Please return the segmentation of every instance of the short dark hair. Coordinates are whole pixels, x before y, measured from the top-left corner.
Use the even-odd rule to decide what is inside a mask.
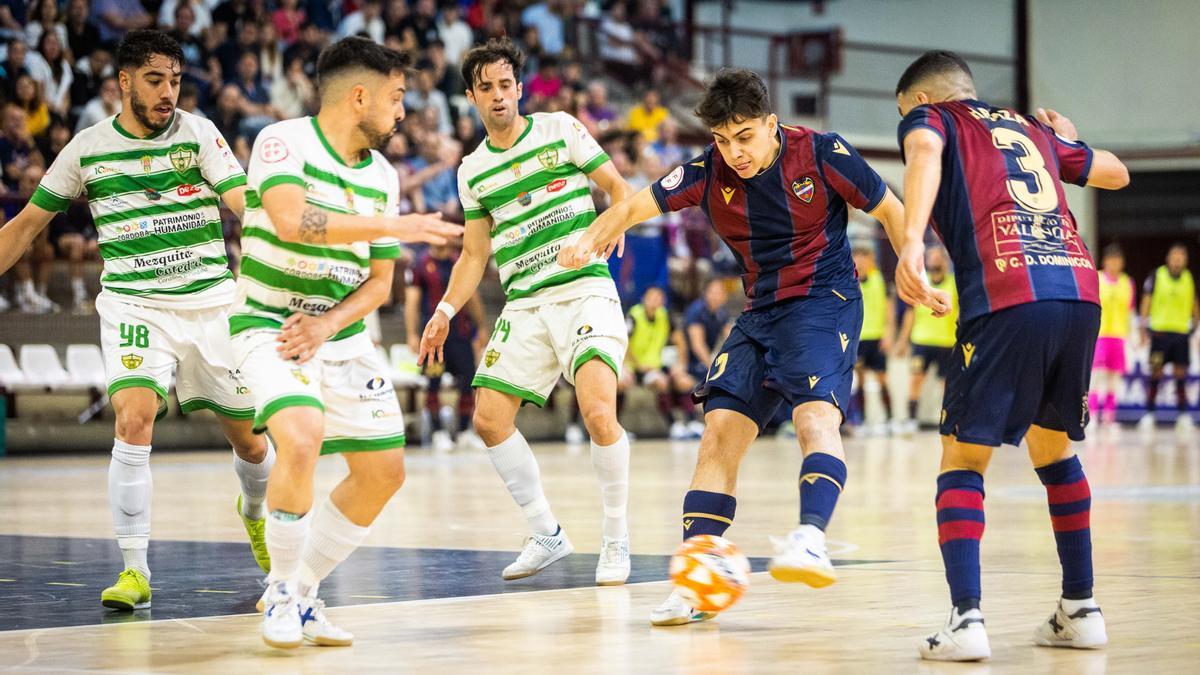
[[[1169,246],[1168,253],[1177,249],[1181,249],[1184,253],[1188,253],[1188,246],[1185,242],[1179,241],[1175,241]]]
[[[525,63],[525,55],[513,41],[506,37],[489,39],[485,44],[477,46],[468,51],[463,60],[461,71],[462,78],[468,90],[473,89],[485,66],[496,63],[508,63],[512,68],[515,79],[519,82]]]
[[[154,55],[160,55],[181,65],[184,63],[184,56],[178,41],[162,31],[149,29],[131,30],[119,44],[116,53],[116,64],[118,70],[133,70],[146,65]]]
[[[722,68],[707,85],[701,100],[694,110],[694,114],[710,129],[730,123],[765,117],[771,113],[769,96],[766,84],[756,72],[743,68]]]
[[[957,54],[951,51],[943,50],[930,50],[918,57],[904,72],[898,82],[895,94],[899,95],[917,83],[930,77],[955,72],[962,72],[969,78],[973,79],[973,75],[967,62]]]
[[[320,54],[317,61],[317,86],[323,89],[329,81],[350,70],[361,69],[388,76],[395,72],[401,72],[407,75],[411,64],[411,57],[405,53],[401,53],[383,46],[370,39],[361,37],[347,37],[325,48]]]
[[[1120,257],[1124,257],[1124,253],[1120,244],[1113,242],[1104,247],[1102,254],[1102,258],[1112,257],[1116,256]]]

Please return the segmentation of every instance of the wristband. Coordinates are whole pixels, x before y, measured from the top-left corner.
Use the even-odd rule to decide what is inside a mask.
[[[446,315],[448,319],[453,319],[457,312],[457,310],[449,303],[441,300],[436,307],[434,311],[440,311]]]

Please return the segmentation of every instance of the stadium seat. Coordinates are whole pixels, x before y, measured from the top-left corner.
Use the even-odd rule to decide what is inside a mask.
[[[71,378],[63,367],[55,350],[50,344],[27,344],[20,347],[19,361],[21,369],[25,375],[27,385],[31,387],[42,388],[49,390],[59,388],[71,384]]]
[[[10,391],[21,387],[26,384],[26,379],[23,373],[19,367],[9,346],[4,344],[0,344],[0,387]]]
[[[66,367],[73,384],[90,389],[104,389],[106,380],[101,350],[99,346],[92,344],[72,344],[67,347],[66,356]]]

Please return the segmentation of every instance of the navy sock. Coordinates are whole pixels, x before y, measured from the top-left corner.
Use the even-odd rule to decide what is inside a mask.
[[[1093,578],[1091,537],[1090,532],[1090,487],[1078,457],[1074,456],[1035,470],[1046,489],[1051,520],[1063,575],[1062,589],[1064,599],[1084,599],[1092,597]]]
[[[736,508],[736,500],[732,495],[698,490],[689,490],[685,496],[683,506],[683,538],[706,534],[721,536],[732,524]]]
[[[844,461],[828,453],[814,452],[805,457],[802,464],[799,482],[800,504],[800,523],[814,526],[824,531],[828,525],[847,478],[847,469]]]
[[[939,543],[944,563],[946,578],[950,587],[952,603],[962,612],[979,606],[981,595],[980,568],[980,543],[984,530],[984,483],[982,474],[967,470],[955,470],[943,473],[938,477],[936,502]]]

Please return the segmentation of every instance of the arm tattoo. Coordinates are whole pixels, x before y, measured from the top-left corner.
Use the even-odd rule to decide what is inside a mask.
[[[313,206],[307,206],[302,213],[298,234],[301,242],[308,244],[327,244],[327,233],[326,229],[328,216],[324,210]]]

